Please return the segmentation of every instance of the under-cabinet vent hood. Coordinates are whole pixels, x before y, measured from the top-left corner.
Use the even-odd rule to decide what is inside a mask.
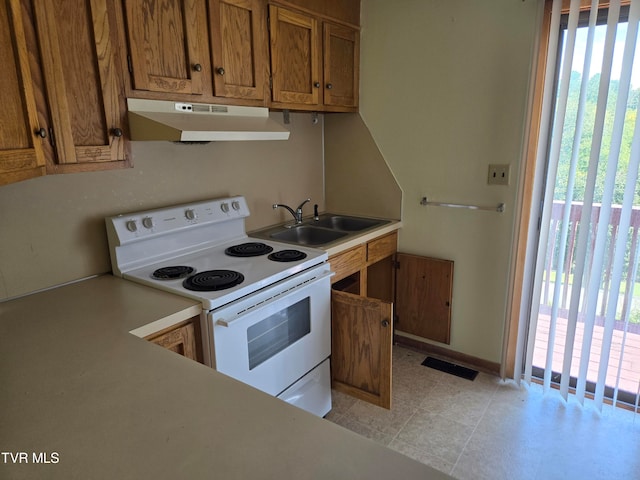
[[[247,107],[136,99],[127,99],[132,140],[153,141],[163,140],[192,142],[205,141],[284,140],[288,140],[290,132],[277,122],[269,117],[269,109],[262,107]]]

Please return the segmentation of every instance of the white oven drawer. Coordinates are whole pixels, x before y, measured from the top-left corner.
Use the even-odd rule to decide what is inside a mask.
[[[212,366],[218,371],[275,396],[282,392],[329,356],[331,347],[330,328],[330,278],[332,274],[327,263],[301,273],[208,314]]]
[[[330,371],[330,362],[328,358],[298,381],[279,395],[278,398],[309,412],[321,417],[325,416],[332,409],[331,398]]]

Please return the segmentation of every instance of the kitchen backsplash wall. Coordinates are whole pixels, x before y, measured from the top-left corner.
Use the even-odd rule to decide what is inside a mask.
[[[111,271],[103,217],[124,212],[155,208],[179,203],[238,194],[246,196],[251,212],[247,222],[248,231],[286,220],[284,210],[272,210],[272,203],[298,204],[304,198],[311,198],[311,206],[306,206],[305,214],[311,214],[314,202],[324,211],[323,117],[313,126],[310,113],[291,114],[289,141],[251,142],[220,142],[203,145],[187,145],[168,142],[134,142],[132,149],[134,169],[49,176],[0,187],[0,300]],[[272,112],[271,117],[282,123],[282,114]]]
[[[358,113],[325,115],[325,174],[326,180],[325,191],[328,211],[339,213],[357,214],[367,216],[401,219],[402,191],[384,158],[381,154],[364,122]]]

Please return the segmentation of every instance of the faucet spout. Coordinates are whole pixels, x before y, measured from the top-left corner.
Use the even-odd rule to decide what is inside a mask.
[[[282,204],[273,204],[273,209],[276,209],[280,207],[286,209],[293,216],[296,225],[301,224],[302,222],[302,213],[303,215],[302,207],[308,202],[310,202],[310,199],[306,199],[299,205],[295,211],[290,207],[286,205]]]
[[[301,215],[302,211],[302,207],[307,203],[310,202],[311,199],[310,198],[306,198],[297,208],[296,211],[300,213]]]
[[[280,208],[278,207],[285,208],[292,215],[296,223],[296,224],[301,223],[301,218],[299,222],[296,212],[290,207],[286,205],[282,204],[273,204],[273,209],[275,209]]]

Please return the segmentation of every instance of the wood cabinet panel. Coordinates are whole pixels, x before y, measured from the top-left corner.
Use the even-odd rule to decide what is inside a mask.
[[[391,394],[392,318],[393,308],[391,303],[333,290],[332,295],[332,355],[331,360],[333,387],[356,397],[385,408],[391,408]]]
[[[374,263],[392,255],[397,251],[397,231],[376,239],[375,239],[367,243],[367,263]]]
[[[57,155],[49,165],[50,172],[80,171],[127,166],[129,162],[124,79],[121,65],[117,62],[115,52],[121,47],[118,39],[115,13],[106,0],[33,0],[33,5],[52,126],[52,141]]]
[[[45,173],[45,158],[42,138],[35,135],[44,126],[39,121],[35,95],[35,89],[30,68],[29,57],[24,29],[23,16],[19,0],[0,0],[0,64],[2,68],[0,75],[0,139],[0,185],[40,176]]]
[[[209,18],[212,53],[212,65],[214,84],[214,94],[218,96],[242,99],[253,99],[265,102],[268,84],[268,41],[265,3],[260,0],[210,0]]]
[[[450,344],[450,334],[453,275],[453,261],[437,259],[405,254],[397,254],[396,258],[399,266],[396,272],[396,328],[401,331],[446,344]]]
[[[329,262],[332,270],[336,273],[332,278],[332,284],[360,270],[364,264],[365,258],[365,245],[360,245],[358,246],[329,258]]]
[[[395,301],[395,271],[394,256],[392,255],[372,264],[367,267],[367,285],[366,296],[390,302]]]
[[[359,93],[359,32],[354,29],[325,22],[324,27],[323,52],[324,64],[323,72],[324,80],[324,104],[328,106],[354,107],[358,105]]]
[[[205,0],[124,0],[126,27],[129,44],[130,67],[132,72],[134,90],[197,95],[203,94],[203,86],[210,77],[208,66],[209,51],[207,42],[206,7]]]
[[[277,3],[290,5],[301,10],[334,20],[356,26],[360,26],[360,0],[325,0],[321,1],[315,0],[275,0]]]
[[[391,321],[394,305],[397,313],[395,328],[399,331],[448,344],[450,340],[451,308],[453,279],[453,261],[444,260],[397,253],[397,231],[363,244],[329,258],[332,270],[336,272],[333,283],[332,300],[332,377],[334,388],[366,401],[389,408],[391,391],[391,338],[392,334]]]
[[[363,400],[385,408],[391,408],[391,354],[393,330],[391,323],[393,316],[393,254],[396,249],[397,233],[393,232],[333,256],[329,260],[332,269],[336,274],[333,279],[332,304],[332,379],[334,388]],[[370,250],[374,262],[367,261],[367,254]]]
[[[322,110],[331,111],[356,111],[358,103],[359,79],[359,32],[357,28],[324,21],[313,13],[306,11],[293,11],[280,6],[270,5],[272,99],[274,106],[285,108]]]
[[[195,317],[185,323],[177,325],[166,331],[146,337],[146,339],[164,348],[201,363],[202,361],[201,349],[199,345],[200,337],[198,325],[199,317]]]
[[[318,22],[314,17],[275,6],[270,5],[271,63],[272,89],[272,98],[274,102],[313,105],[321,103],[320,52],[318,32]]]

